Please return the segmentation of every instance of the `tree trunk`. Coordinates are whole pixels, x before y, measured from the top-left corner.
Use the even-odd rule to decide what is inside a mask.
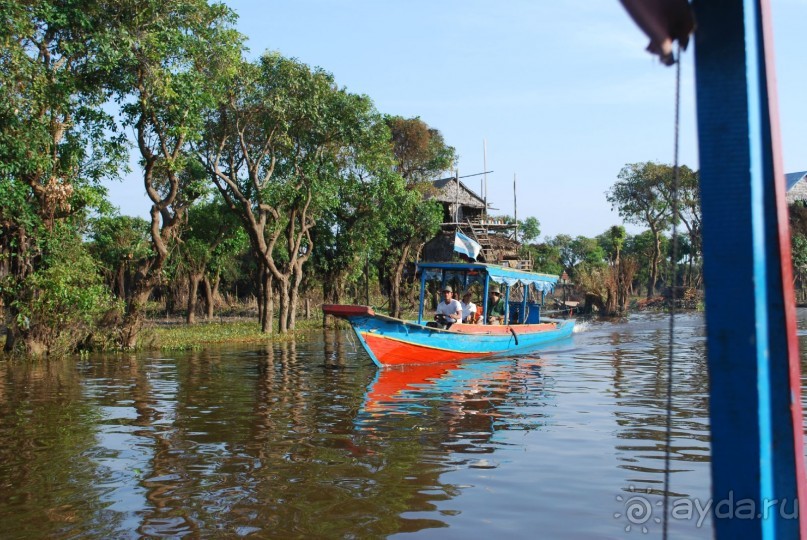
[[[400,296],[402,276],[406,261],[407,261],[411,245],[407,244],[403,249],[400,257],[396,262],[393,274],[391,277],[390,306],[390,316],[400,319],[402,310],[400,303]]]
[[[145,306],[151,294],[153,287],[147,282],[139,286],[131,294],[127,300],[126,311],[121,328],[121,343],[124,349],[132,349],[136,347],[138,337],[145,319]]]
[[[15,343],[15,335],[12,331],[11,327],[7,325],[5,333],[6,335],[6,340],[4,346],[4,352],[9,353],[13,351]]]
[[[290,297],[290,305],[288,327],[289,330],[294,330],[296,327],[296,322],[299,299],[299,290],[303,277],[302,264],[298,264],[295,268],[293,279],[291,284]]]
[[[217,275],[214,281],[209,280],[209,276],[205,275],[203,279],[204,289],[205,309],[206,319],[209,320],[213,319],[214,311],[215,297],[220,277]]]
[[[198,286],[203,274],[197,273],[191,273],[188,277],[188,293],[187,306],[186,323],[191,325],[196,323],[196,314],[198,290]]]
[[[653,232],[655,241],[653,254],[651,264],[651,270],[648,282],[648,286],[647,297],[648,299],[652,298],[655,292],[656,284],[658,277],[658,271],[660,255],[661,254],[660,237],[659,233],[654,230]]]
[[[260,268],[256,277],[257,300],[258,321],[263,329],[264,323],[264,313],[266,308],[264,291],[265,285],[265,272]]]
[[[604,304],[604,315],[610,316],[614,316],[618,313],[617,306],[617,293],[615,283],[612,283],[612,286],[607,287],[605,299]]]
[[[126,296],[125,277],[126,263],[119,264],[115,279],[116,283],[115,289],[117,290],[117,296],[122,299],[127,297]]]
[[[326,303],[340,304],[345,292],[345,273],[341,271],[327,273],[322,277],[323,297]]]
[[[264,269],[260,292],[260,296],[259,300],[261,315],[260,321],[262,333],[271,333],[273,328],[272,322],[274,309],[273,302],[273,275],[266,269]]]
[[[288,278],[284,277],[278,280],[279,304],[278,316],[279,326],[279,332],[284,335],[288,330],[288,323],[290,307],[290,286]]]

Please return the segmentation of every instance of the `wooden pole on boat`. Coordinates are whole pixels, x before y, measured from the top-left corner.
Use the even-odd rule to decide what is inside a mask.
[[[454,218],[454,222],[457,223],[459,222],[459,195],[460,187],[459,172],[458,167],[455,171],[456,186],[455,197]]]
[[[483,215],[484,221],[487,221],[487,205],[488,207],[487,198],[487,180],[486,145],[486,139],[483,139],[483,163],[484,171],[483,182],[483,190],[482,190],[484,205]]]
[[[527,306],[529,291],[529,284],[525,283],[522,283],[523,296],[522,300],[521,311],[520,323],[525,324],[527,323]]]
[[[781,155],[772,46],[772,26],[769,0],[737,1],[701,1],[693,3],[698,24],[695,39],[696,79],[703,234],[704,269],[710,391],[710,419],[712,458],[712,511],[716,538],[807,538],[807,482],[805,478],[799,356],[788,220]],[[750,502],[755,509],[740,520],[738,503]]]
[[[514,188],[514,215],[515,227],[514,238],[517,242],[518,238],[517,234],[518,232],[517,206],[516,173],[514,173],[513,190]]]
[[[505,284],[504,303],[504,311],[503,324],[506,325],[510,324],[509,308],[510,286],[509,284]]]
[[[490,286],[490,277],[486,271],[484,275],[483,296],[483,324],[488,324],[488,319],[489,299],[488,301]]]

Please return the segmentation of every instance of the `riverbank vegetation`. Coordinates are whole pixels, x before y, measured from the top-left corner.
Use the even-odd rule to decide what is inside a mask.
[[[4,351],[35,355],[61,354],[89,348],[185,347],[222,340],[251,341],[294,332],[324,302],[376,303],[377,309],[397,315],[412,309],[417,297],[413,268],[424,244],[439,231],[444,209],[434,200],[434,181],[452,172],[459,157],[440,132],[419,118],[406,118],[377,111],[370,97],[349,92],[329,73],[271,51],[247,61],[243,37],[234,28],[236,14],[224,5],[198,0],[90,0],[80,3],[1,0],[0,63],[0,301],[5,331]],[[697,171],[680,169],[680,203],[676,213],[672,207],[673,168],[649,161],[625,166],[604,198],[625,222],[647,227],[647,231],[631,236],[619,224],[592,238],[560,234],[540,241],[540,221],[526,217],[517,229],[524,257],[533,260],[535,270],[569,276],[557,291],[605,314],[625,313],[631,296],[643,293],[648,300],[678,288],[689,298],[702,288]],[[137,177],[152,205],[148,219],[121,215],[108,202],[103,182],[127,176],[131,160],[137,161]],[[798,276],[807,275],[807,229],[802,227],[794,241]],[[252,316],[257,323],[211,324],[221,315]],[[154,326],[151,319],[182,316],[184,328]],[[669,232],[675,221],[679,224],[676,256]]]

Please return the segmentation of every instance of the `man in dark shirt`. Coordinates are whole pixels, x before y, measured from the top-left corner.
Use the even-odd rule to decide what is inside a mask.
[[[505,306],[499,290],[497,287],[490,287],[489,291],[487,320],[488,324],[502,324],[504,320]]]

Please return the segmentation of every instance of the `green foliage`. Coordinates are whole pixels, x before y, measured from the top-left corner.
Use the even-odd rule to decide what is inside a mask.
[[[635,277],[640,282],[646,282],[650,277],[652,262],[654,256],[656,241],[655,235],[651,231],[647,230],[630,237],[626,240],[623,255],[631,257],[637,261],[638,267]],[[669,239],[665,236],[659,236],[659,242],[661,247],[661,251],[665,253],[669,251]]]
[[[540,236],[540,221],[536,218],[531,216],[519,222],[519,238],[521,243],[528,243],[536,239]]]
[[[114,319],[121,308],[112,298],[108,290],[103,284],[96,264],[78,237],[67,227],[59,227],[55,231],[41,234],[42,242],[43,260],[40,268],[15,284],[17,290],[12,306],[15,310],[15,323],[25,338],[25,344],[29,353],[59,355],[71,352],[101,329],[102,319]]]
[[[344,155],[341,173],[333,179],[336,190],[336,196],[329,208],[325,210],[314,231],[314,236],[317,248],[314,253],[314,269],[322,282],[326,298],[332,301],[338,301],[348,284],[354,284],[362,279],[370,259],[374,260],[387,243],[388,222],[402,210],[398,206],[409,196],[404,180],[392,171],[392,157],[389,151],[389,133],[385,123],[377,122],[370,131],[368,140],[362,146],[352,145]]]
[[[383,289],[390,293],[390,313],[394,316],[401,316],[400,287],[403,269],[407,260],[415,255],[414,250],[435,235],[442,221],[442,208],[435,200],[428,200],[433,190],[432,180],[439,178],[445,170],[451,168],[456,160],[456,153],[453,147],[447,146],[439,131],[429,127],[418,118],[404,119],[397,117],[388,117],[387,122],[390,127],[392,152],[395,159],[394,171],[406,181],[406,192],[388,216],[388,244],[380,255],[379,267]]]
[[[149,231],[149,223],[142,218],[126,216],[101,216],[90,220],[89,248],[94,257],[101,263],[105,273],[113,274],[121,263],[125,261],[136,261],[150,256],[151,250]]]
[[[548,242],[538,244],[531,244],[522,248],[531,256],[534,263],[534,267],[535,271],[557,275],[560,275],[565,269],[561,261],[560,251],[558,247]]]
[[[215,276],[226,270],[231,271],[238,255],[248,249],[249,243],[246,234],[234,213],[226,206],[219,195],[201,201],[189,208],[187,222],[179,252],[182,266],[192,272],[206,270]]]
[[[110,80],[109,71],[118,57],[113,46],[114,32],[107,23],[105,1],[86,1],[79,10],[68,2],[45,1],[0,1],[0,18],[4,21],[0,33],[0,135],[0,178],[28,186],[34,196],[26,202],[40,217],[52,219],[85,207],[97,205],[103,192],[99,183],[102,179],[117,176],[125,158],[124,135],[117,133],[113,118],[102,106],[106,101]]]
[[[249,237],[251,249],[262,273],[271,275],[280,289],[280,318],[284,318],[288,312],[287,300],[293,302],[305,263],[323,247],[325,252],[317,259],[318,266],[333,276],[354,272],[358,246],[363,242],[373,243],[380,235],[377,229],[378,209],[367,206],[377,199],[374,189],[384,189],[391,166],[387,130],[369,98],[349,93],[336,86],[331,74],[274,53],[266,53],[257,64],[242,63],[239,68],[239,78],[226,103],[210,111],[205,139],[198,146],[198,151],[228,205],[238,213]],[[287,322],[290,328],[294,323],[291,317]]]
[[[171,229],[187,207],[208,190],[205,167],[193,156],[188,144],[201,138],[206,111],[216,106],[229,83],[240,58],[243,37],[233,27],[236,15],[223,4],[210,4],[205,0],[125,0],[117,7],[121,18],[120,29],[121,57],[116,68],[118,79],[116,89],[125,123],[134,128],[145,176],[147,194],[160,211],[162,229]],[[161,240],[155,239],[157,251],[162,249]]]
[[[457,160],[456,152],[453,147],[446,145],[442,135],[438,130],[431,128],[418,117],[410,118],[405,118],[398,116],[387,116],[385,120],[390,130],[392,146],[396,162],[396,171],[408,182],[413,184],[434,179],[444,172],[453,168]]]
[[[652,162],[627,164],[619,173],[618,180],[605,195],[607,199],[626,222],[646,225],[650,230],[654,239],[648,282],[648,298],[654,294],[662,255],[661,240],[662,234],[674,220],[681,217],[673,215],[671,189],[674,184],[675,172],[673,167]]]
[[[606,194],[606,198],[626,222],[646,226],[654,230],[661,231],[669,224],[672,218],[670,204],[665,196],[674,174],[672,167],[652,162],[627,164],[619,173],[618,180]]]
[[[0,1],[0,131],[0,267],[4,276],[0,288],[6,308],[6,321],[16,347],[36,353],[60,353],[71,349],[92,331],[101,310],[109,307],[95,268],[78,239],[88,209],[105,210],[107,206],[101,180],[117,177],[125,168],[125,140],[107,107],[110,91],[116,79],[112,72],[119,59],[117,26],[109,14],[110,4],[103,0],[74,1]]]
[[[613,262],[618,260],[619,256],[623,249],[628,236],[624,226],[618,225],[614,225],[605,232],[596,238],[597,241],[603,250],[608,259]]]
[[[797,233],[792,236],[791,248],[794,273],[797,278],[803,281],[807,275],[807,236]]]
[[[117,72],[120,74],[119,91],[122,96],[134,95],[136,100],[124,102],[122,109],[129,122],[152,133],[154,138],[144,142],[155,149],[164,144],[173,150],[175,141],[191,141],[199,138],[203,124],[203,111],[217,103],[218,93],[226,88],[240,57],[243,38],[233,27],[236,18],[234,12],[223,4],[210,4],[205,0],[152,0],[148,2],[125,0],[118,8],[122,19],[121,34],[122,51]],[[168,152],[161,156],[166,170],[181,171],[185,165],[186,155]]]
[[[577,236],[575,239],[568,235],[560,234],[549,240],[549,244],[558,250],[559,262],[564,270],[573,272],[575,267],[580,263],[584,262],[592,266],[602,266],[605,262],[605,252],[595,239],[588,238],[584,236]]]

